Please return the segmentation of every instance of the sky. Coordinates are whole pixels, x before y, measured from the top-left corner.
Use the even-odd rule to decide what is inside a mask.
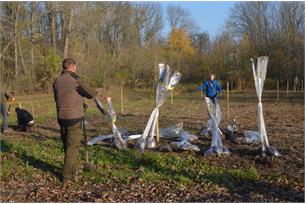
[[[163,10],[165,19],[166,17],[166,9],[169,4],[171,4],[180,5],[181,7],[186,9],[190,11],[196,23],[199,27],[201,31],[205,31],[209,33],[212,38],[216,37],[217,33],[221,30],[224,25],[225,21],[228,18],[229,14],[230,8],[232,8],[235,2],[230,1],[220,2],[222,1],[218,2],[161,2],[161,6]],[[167,35],[169,31],[169,26],[167,22],[164,26],[164,30],[163,35]]]

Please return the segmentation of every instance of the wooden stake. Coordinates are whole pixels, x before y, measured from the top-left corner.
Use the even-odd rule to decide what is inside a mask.
[[[239,91],[243,90],[242,89],[241,80],[239,80]]]
[[[125,113],[124,112],[124,107],[123,94],[123,87],[121,84],[121,114]]]
[[[288,98],[289,92],[289,81],[287,79],[287,87],[286,94]]]
[[[227,82],[227,118],[229,122],[229,82]]]
[[[31,106],[33,118],[35,118],[35,115],[33,102],[32,100]]]
[[[160,139],[159,125],[159,118],[157,121],[157,143],[159,143]]]
[[[19,103],[19,107],[21,110],[22,106],[21,102],[19,102]]]
[[[171,105],[173,105],[173,91],[171,91]]]
[[[32,112],[33,119],[35,122],[35,112],[34,108],[34,104],[33,100],[31,104]],[[32,128],[33,131],[36,131],[35,124]]]
[[[304,81],[302,79],[301,84],[301,89],[303,93],[304,90]]]
[[[200,92],[201,99],[203,99],[203,91],[201,89]]]
[[[277,81],[277,99],[279,102],[279,81]]]

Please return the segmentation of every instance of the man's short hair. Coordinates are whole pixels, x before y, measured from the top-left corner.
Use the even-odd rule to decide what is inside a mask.
[[[63,60],[62,64],[63,70],[69,69],[68,68],[71,64],[75,65],[76,62],[72,59],[71,58],[67,58]]]

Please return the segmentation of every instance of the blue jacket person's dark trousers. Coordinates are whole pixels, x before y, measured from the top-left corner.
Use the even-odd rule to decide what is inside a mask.
[[[1,129],[2,131],[8,128],[8,109],[7,104],[0,103],[2,104],[0,104],[0,109],[2,120],[2,124]]]

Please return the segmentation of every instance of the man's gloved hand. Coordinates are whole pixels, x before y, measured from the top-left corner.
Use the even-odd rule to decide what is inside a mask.
[[[221,98],[223,96],[222,92],[220,92],[219,95]]]

